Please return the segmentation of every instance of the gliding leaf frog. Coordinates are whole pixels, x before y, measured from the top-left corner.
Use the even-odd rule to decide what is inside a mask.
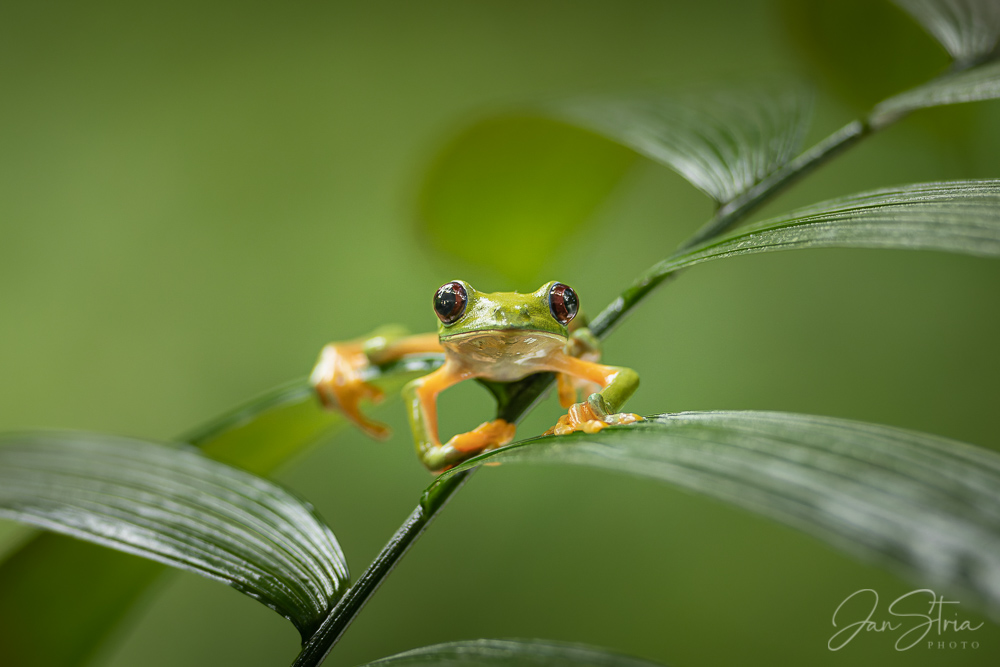
[[[461,381],[476,378],[509,383],[535,373],[549,371],[557,374],[560,403],[569,410],[547,434],[563,434],[580,430],[591,433],[608,425],[633,423],[641,417],[617,412],[638,386],[638,376],[632,369],[600,365],[598,340],[584,327],[570,332],[569,326],[579,310],[579,298],[568,285],[551,281],[529,295],[513,292],[481,293],[464,281],[452,281],[439,288],[434,297],[434,310],[440,321],[437,333],[406,336],[399,332],[377,334],[361,341],[325,345],[310,378],[324,407],[339,411],[372,437],[387,438],[389,428],[365,417],[358,408],[359,399],[381,400],[382,391],[360,379],[360,370],[372,364],[384,364],[409,354],[443,352],[446,360],[440,368],[405,385],[403,393],[419,459],[433,472],[443,471],[479,453],[511,442],[516,426],[502,419],[486,422],[470,432],[458,434],[442,444],[438,436],[436,395]],[[576,402],[578,389],[596,389],[584,402]]]

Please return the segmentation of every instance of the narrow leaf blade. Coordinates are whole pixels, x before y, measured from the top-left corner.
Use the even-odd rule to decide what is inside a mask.
[[[995,99],[1000,97],[1000,61],[995,61],[967,70],[936,79],[928,83],[890,98],[877,105],[868,120],[873,127],[878,128],[890,123],[900,116],[915,110],[937,106]]]
[[[658,276],[710,260],[741,255],[796,249],[834,247],[881,248],[936,250],[994,257],[1000,256],[1000,179],[916,184],[868,192],[833,200],[795,211],[785,216],[745,227],[721,239],[700,245],[655,267],[650,273]]]
[[[995,612],[1000,614],[1000,454],[946,439],[905,430],[826,417],[766,412],[696,412],[656,416],[627,427],[608,428],[591,435],[579,433],[526,440],[474,458],[444,475],[485,463],[549,462],[592,466],[657,479],[702,493],[791,525],[856,555],[900,567],[924,581],[969,590]]]
[[[1000,4],[993,0],[892,0],[907,12],[948,51],[954,60],[960,63],[978,60],[991,53],[996,47],[1000,33]]]
[[[264,603],[293,622],[307,638],[342,592],[349,577],[344,557],[331,531],[307,505],[271,482],[211,460],[188,448],[175,448],[129,439],[77,433],[27,433],[0,435],[0,515],[144,557],[219,580]]]
[[[621,143],[654,161],[669,166],[721,205],[734,199],[793,158],[800,148],[811,117],[812,97],[811,92],[800,86],[771,86],[758,89],[736,89],[705,91],[699,94],[653,97],[590,99],[560,105],[553,110],[556,115]]]
[[[655,663],[592,647],[539,640],[507,640],[482,639],[478,640],[453,642],[418,648],[368,663],[361,667],[406,667],[410,665],[452,667],[511,667],[530,666],[547,667],[658,667]]]

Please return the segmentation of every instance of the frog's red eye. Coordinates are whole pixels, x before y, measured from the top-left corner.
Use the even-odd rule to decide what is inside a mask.
[[[549,294],[549,304],[551,313],[556,320],[565,325],[572,321],[579,311],[579,300],[574,290],[565,284],[559,283],[555,283],[551,288]]]
[[[434,300],[434,311],[445,325],[454,323],[464,314],[468,299],[467,291],[462,283],[455,281],[441,286],[436,292]]]

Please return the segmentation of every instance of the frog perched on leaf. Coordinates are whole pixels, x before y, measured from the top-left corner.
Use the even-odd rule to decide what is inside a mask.
[[[328,344],[324,348],[310,378],[324,407],[339,411],[374,438],[388,437],[388,427],[369,419],[359,411],[359,399],[380,400],[382,391],[361,379],[361,370],[372,364],[384,364],[409,354],[443,352],[446,360],[440,368],[407,384],[403,390],[418,457],[430,471],[440,472],[479,453],[505,445],[514,438],[515,425],[502,419],[485,422],[472,431],[455,435],[442,445],[438,434],[437,395],[452,385],[474,378],[499,382],[513,382],[538,372],[556,372],[561,405],[570,409],[548,433],[559,435],[576,431],[594,432],[609,425],[632,423],[640,419],[637,415],[617,412],[638,386],[639,376],[629,368],[600,365],[599,341],[586,328],[568,329],[579,310],[579,298],[568,285],[551,281],[529,295],[512,292],[481,293],[464,281],[451,281],[438,289],[434,298],[434,310],[440,320],[437,334],[406,336],[399,333],[378,334],[360,341]],[[590,386],[600,389],[577,404],[577,388]]]

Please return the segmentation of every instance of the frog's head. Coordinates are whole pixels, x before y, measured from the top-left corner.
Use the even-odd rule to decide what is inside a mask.
[[[568,337],[567,326],[579,311],[579,301],[575,292],[566,285],[555,281],[547,283],[531,294],[511,292],[481,293],[464,281],[452,281],[439,288],[434,297],[434,310],[440,320],[439,335],[442,340],[463,334],[491,331],[536,331],[550,333],[564,338]]]

